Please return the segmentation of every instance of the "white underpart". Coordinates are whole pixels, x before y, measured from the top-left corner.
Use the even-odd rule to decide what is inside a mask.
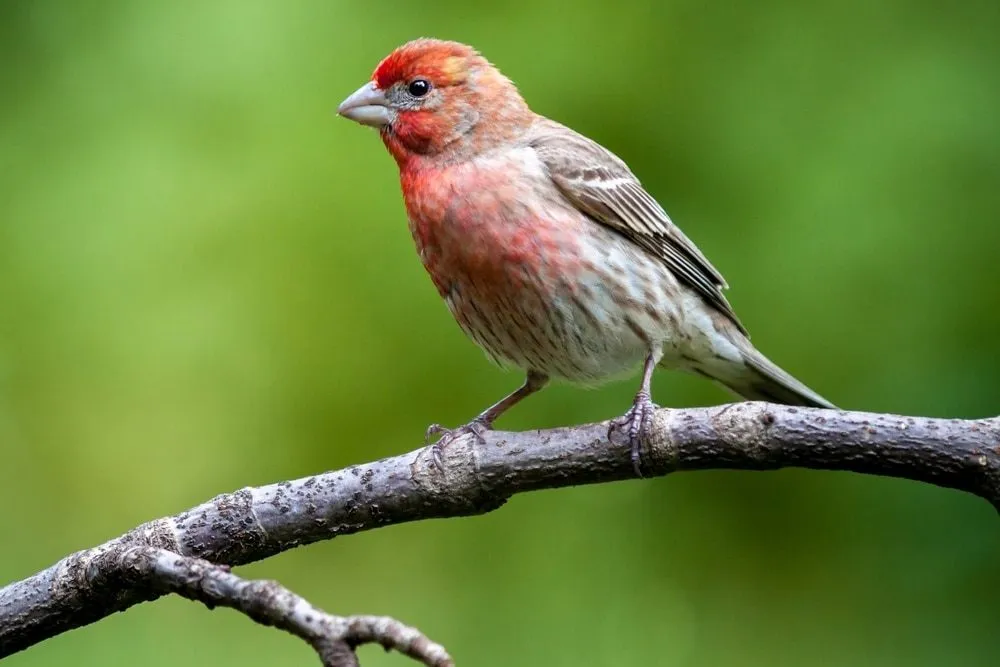
[[[724,333],[718,331],[711,315],[711,308],[694,292],[681,284],[663,264],[626,240],[609,232],[606,245],[592,248],[594,262],[608,267],[611,274],[617,276],[617,287],[612,287],[604,276],[595,273],[583,277],[580,283],[596,297],[585,301],[588,313],[582,312],[579,301],[568,298],[557,299],[557,306],[574,334],[567,336],[562,345],[572,362],[568,368],[544,369],[556,376],[578,381],[594,382],[632,372],[654,350],[662,350],[661,366],[699,372],[724,379],[744,364],[739,350]],[[623,307],[622,296],[629,305]]]

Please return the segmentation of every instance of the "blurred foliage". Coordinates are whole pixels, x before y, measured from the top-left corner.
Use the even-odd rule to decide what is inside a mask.
[[[905,1],[706,3],[691,1],[471,2],[215,1],[7,1],[0,11],[0,582],[21,578],[69,553],[231,489],[308,474],[415,448],[428,422],[460,423],[521,381],[492,367],[452,322],[419,265],[406,230],[395,168],[373,133],[334,116],[333,109],[394,45],[427,34],[473,43],[512,77],[535,108],[599,140],[623,157],[734,285],[730,296],[762,351],[845,408],[971,418],[1000,413],[1000,267],[1000,122],[1000,4],[987,0],[951,4]],[[241,570],[246,575],[275,577],[333,613],[391,613],[445,643],[463,665],[995,665],[999,647],[1000,530],[994,510],[976,498],[913,483],[818,472],[741,473],[720,471],[522,496],[491,516],[399,526],[314,545]],[[312,665],[314,658],[302,643],[237,616],[172,599],[141,607],[15,655],[4,665]],[[517,429],[596,420],[624,412],[635,379],[591,392],[558,386],[527,402],[500,425]],[[659,372],[654,398],[674,407],[723,402],[729,398],[704,380]],[[365,649],[365,667],[407,662]]]

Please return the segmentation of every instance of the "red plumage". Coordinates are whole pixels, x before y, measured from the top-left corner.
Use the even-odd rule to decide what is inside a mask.
[[[418,39],[410,42],[395,50],[380,62],[373,73],[372,80],[380,88],[385,89],[396,83],[418,75],[433,78],[439,81],[449,77],[443,68],[448,58],[454,57],[464,59],[476,58],[478,55],[473,48],[463,44],[430,39]]]
[[[655,364],[711,377],[741,396],[800,405],[833,406],[766,359],[753,346],[723,293],[726,281],[645,190],[623,161],[601,146],[566,127],[531,112],[514,85],[470,46],[424,38],[401,46],[380,63],[370,83],[342,104],[340,113],[379,128],[382,139],[398,163],[410,229],[422,262],[461,328],[497,362],[526,370],[525,386],[482,413],[466,428],[487,429],[501,413],[554,377],[591,385],[645,363],[641,387],[624,421],[633,444],[633,462],[638,470],[640,437],[651,416],[650,379]]]

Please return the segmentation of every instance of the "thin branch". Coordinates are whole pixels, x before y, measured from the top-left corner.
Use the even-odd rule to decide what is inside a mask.
[[[325,474],[225,494],[175,516],[154,520],[102,545],[70,555],[44,571],[0,590],[0,658],[158,595],[162,592],[128,581],[118,565],[124,553],[136,547],[153,547],[219,564],[237,565],[256,561],[300,545],[383,526],[422,519],[475,515],[499,508],[513,493],[634,478],[629,448],[620,433],[606,422],[567,428],[516,433],[489,431],[481,442],[471,436],[448,444],[439,469],[429,448]],[[658,477],[675,471],[717,468],[767,470],[788,467],[851,471],[921,481],[974,493],[1000,509],[1000,419],[950,420],[797,408],[760,403],[743,403],[710,408],[658,411],[643,451],[643,473]]]
[[[317,651],[324,667],[357,667],[355,647],[368,643],[379,643],[387,650],[394,649],[431,667],[452,667],[453,663],[443,647],[432,642],[419,632],[391,618],[370,616],[340,617],[328,614],[274,581],[260,580],[246,580],[232,573],[227,566],[214,564],[202,559],[184,556],[157,547],[132,547],[121,552],[119,569],[126,583],[164,593],[169,592],[203,603],[210,608],[222,606],[237,610],[261,624],[282,629],[306,641]]]

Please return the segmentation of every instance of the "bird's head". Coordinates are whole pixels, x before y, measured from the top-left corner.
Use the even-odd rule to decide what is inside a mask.
[[[417,39],[397,48],[378,65],[370,81],[342,102],[338,109],[339,114],[359,123],[377,128],[390,151],[401,165],[415,156],[431,156],[454,160],[466,159],[500,144],[521,132],[531,123],[532,115],[514,85],[474,49],[461,43],[431,39]]]

